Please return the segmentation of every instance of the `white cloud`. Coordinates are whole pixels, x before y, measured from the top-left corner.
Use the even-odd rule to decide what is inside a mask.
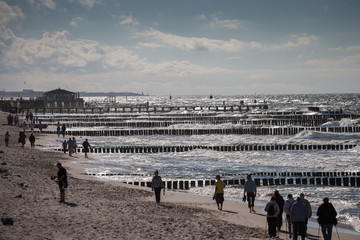
[[[0,25],[1,27],[5,27],[10,21],[18,19],[24,19],[25,17],[22,11],[19,7],[16,6],[12,7],[7,4],[6,3],[1,1],[0,4]]]
[[[310,46],[317,44],[319,38],[314,35],[308,35],[304,34],[299,36],[295,35],[291,36],[293,39],[285,43],[277,45],[271,45],[267,46],[259,42],[253,41],[249,42],[245,42],[235,39],[231,39],[227,41],[214,39],[204,38],[188,37],[184,37],[172,34],[165,33],[151,29],[150,30],[143,32],[137,34],[141,36],[152,38],[158,41],[159,44],[168,47],[175,47],[187,51],[210,51],[217,52],[221,51],[228,52],[237,52],[242,51],[247,49],[270,50],[277,50],[291,48],[296,48]],[[143,46],[151,46],[152,44],[147,45],[143,44]],[[159,45],[154,44],[155,47]]]
[[[110,46],[101,44],[97,41],[85,40],[68,40],[69,32],[63,31],[52,34],[44,33],[41,39],[29,39],[17,38],[7,47],[2,59],[2,66],[8,70],[16,71],[28,71],[34,68],[41,68],[50,72],[80,72],[84,74],[93,72],[122,71],[132,73],[138,75],[149,75],[182,76],[219,71],[219,69],[208,69],[201,66],[192,64],[187,61],[175,61],[155,63],[151,63],[135,54],[131,51],[121,46]]]
[[[205,20],[208,18],[203,14],[202,14],[198,16],[198,19]]]
[[[266,49],[272,50],[288,48],[296,48],[316,45],[317,44],[319,39],[317,36],[313,35],[310,35],[304,34],[300,36],[297,35],[293,35],[291,36],[294,40],[286,42],[286,43],[278,45],[271,46]]]
[[[35,8],[39,10],[43,8],[44,7],[52,10],[56,10],[56,5],[54,1],[52,0],[28,0],[28,1],[30,4],[31,5]]]
[[[340,68],[344,67],[353,68],[358,68],[360,65],[360,54],[356,54],[356,55],[349,56],[339,59],[327,59],[329,58],[317,59],[311,60],[304,62],[304,65],[321,67],[334,68]]]
[[[353,45],[355,46],[351,46],[347,48],[346,49],[346,50],[351,51],[360,51],[360,45]]]
[[[56,8],[56,4],[52,1],[54,0],[40,0],[40,4],[50,9],[55,10]]]
[[[82,17],[76,17],[72,19],[70,23],[71,26],[76,27],[79,21],[80,22],[84,20]]]
[[[211,23],[208,25],[212,28],[223,28],[232,29],[236,29],[241,28],[239,27],[243,25],[242,21],[236,19],[230,20],[220,20],[216,17],[213,17],[213,19]]]
[[[234,56],[236,57],[230,57],[224,59],[226,60],[236,60],[243,59],[243,57],[239,56]]]
[[[93,8],[96,4],[100,4],[101,2],[101,0],[78,0],[79,3],[84,6],[88,8]],[[72,0],[71,1],[72,3]]]
[[[138,35],[146,37],[154,38],[155,39],[164,45],[168,47],[174,47],[179,48],[186,51],[217,51],[236,52],[240,51],[246,48],[250,48],[252,46],[256,47],[262,45],[257,43],[251,44],[239,41],[235,39],[231,39],[228,41],[204,38],[188,38],[171,34],[162,33],[162,32],[151,29],[151,30],[140,33]]]
[[[119,23],[123,25],[138,25],[139,23],[138,21],[131,16],[120,16],[119,19],[120,17],[120,21]]]

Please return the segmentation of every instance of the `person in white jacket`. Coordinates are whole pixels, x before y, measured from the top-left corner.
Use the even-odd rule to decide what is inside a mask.
[[[292,223],[290,217],[290,212],[291,206],[295,203],[295,199],[294,199],[292,194],[288,194],[288,198],[285,202],[283,209],[286,214],[286,218],[288,223],[288,228],[290,239],[292,236]]]
[[[272,196],[270,202],[267,203],[264,210],[267,212],[268,231],[270,238],[272,237],[276,237],[276,233],[277,219],[278,215],[280,212],[280,210],[278,205],[276,202],[276,197],[274,196]]]

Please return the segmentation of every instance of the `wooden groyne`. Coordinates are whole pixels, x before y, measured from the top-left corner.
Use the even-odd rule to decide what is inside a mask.
[[[305,172],[297,173],[291,172],[273,173],[267,172],[269,173],[254,173],[253,175],[255,183],[259,186],[299,185],[315,185],[341,187],[360,187],[360,172]],[[191,188],[210,186],[216,185],[214,179],[203,180],[205,179],[197,180],[191,179],[193,180],[178,180],[164,181],[166,189],[176,189],[187,190]],[[226,185],[238,185],[242,186],[245,184],[246,178],[230,178],[225,174],[223,180]],[[132,174],[127,175],[123,174],[109,173],[107,174],[85,174],[88,175],[101,177],[104,176],[108,177],[117,176],[145,176],[141,174],[136,175]],[[151,187],[151,182],[147,181],[123,181],[124,183],[147,187]],[[145,175],[149,177],[151,175]]]
[[[222,135],[241,135],[245,134],[254,135],[295,135],[306,130],[309,131],[325,132],[330,133],[360,133],[360,126],[338,127],[268,127],[256,127],[252,127],[230,128],[218,128],[188,129],[172,129],[168,128],[148,129],[135,129],[113,130],[72,130],[66,131],[66,135],[77,136],[86,136],[90,137],[99,136],[137,136],[160,135],[172,135],[176,136],[195,135],[207,135],[211,134]],[[56,131],[42,131],[45,133],[52,134],[56,134]]]
[[[136,104],[129,104],[119,105],[115,107],[92,107],[70,108],[62,108],[58,107],[46,108],[39,108],[33,107],[32,109],[35,113],[52,114],[58,113],[63,114],[61,113],[91,114],[100,113],[98,114],[107,113],[131,113],[135,112],[139,113],[144,112],[146,113],[151,112],[155,113],[158,112],[164,113],[174,111],[201,111],[208,110],[206,111],[225,112],[245,112],[249,111],[253,109],[268,109],[268,105],[265,103],[258,103],[256,104],[230,105],[185,105],[181,106],[165,105],[158,105]],[[20,108],[19,111],[27,111],[27,109]]]
[[[225,152],[238,151],[301,151],[314,151],[318,150],[327,151],[336,151],[349,150],[356,147],[356,144],[312,144],[276,144],[272,145],[250,144],[245,144],[241,145],[226,145],[218,146],[208,145],[204,145],[168,146],[128,146],[91,148],[89,153],[94,153],[98,154],[103,153],[154,153],[185,152],[200,149],[208,150]],[[77,153],[83,152],[83,148],[77,148]],[[53,150],[60,151],[64,151],[59,148]]]
[[[233,115],[224,116],[213,113],[189,114],[174,114],[174,113],[155,115],[127,114],[121,114],[97,115],[99,114],[81,115],[67,114],[58,116],[48,115],[38,116],[38,119],[45,123],[51,124],[55,124],[60,121],[70,127],[82,127],[105,126],[132,127],[165,127],[177,124],[217,124],[228,123],[244,125],[275,126],[293,126],[316,127],[327,122],[331,119],[337,121],[345,118],[350,119],[360,119],[360,114],[333,113],[313,115],[283,114],[279,113],[273,114],[269,114],[265,112],[261,114]]]

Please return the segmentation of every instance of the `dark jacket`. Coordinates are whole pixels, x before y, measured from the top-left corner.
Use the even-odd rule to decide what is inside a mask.
[[[336,218],[337,214],[337,213],[332,204],[330,203],[324,203],[320,205],[317,211],[317,215],[319,216],[318,220],[319,224],[336,224],[337,222]]]

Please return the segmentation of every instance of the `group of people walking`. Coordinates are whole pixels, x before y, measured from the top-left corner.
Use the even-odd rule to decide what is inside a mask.
[[[275,190],[270,200],[265,206],[264,210],[267,214],[267,219],[268,233],[270,237],[277,237],[277,230],[280,231],[282,226],[283,221],[282,217],[284,212],[285,212],[290,238],[297,239],[299,234],[303,240],[307,234],[307,224],[312,215],[312,210],[310,202],[306,199],[304,194],[302,192],[295,200],[292,194],[288,194],[286,202],[277,189]],[[337,213],[333,206],[329,201],[328,197],[323,198],[323,203],[317,210],[318,222],[321,227],[324,239],[327,240],[331,240],[332,230],[333,225],[337,223],[336,217]],[[255,213],[254,204],[257,191],[257,187],[255,182],[249,174],[244,185],[244,189],[243,202],[247,201],[250,213]],[[221,179],[219,174],[216,176],[215,193],[213,198],[216,202],[219,210],[222,210],[222,206],[224,201],[224,192],[225,184]]]
[[[62,149],[65,154],[66,154],[67,150],[70,157],[74,153],[76,153],[77,146],[77,142],[74,136],[73,138],[70,137],[68,141],[64,140],[62,143]],[[91,146],[87,139],[85,139],[85,140],[82,144],[84,150],[85,156],[85,158],[88,158],[88,154],[90,148],[91,150]]]
[[[276,190],[271,198],[270,202],[267,203],[264,210],[267,212],[268,232],[270,237],[276,237],[276,228],[280,231],[282,224],[282,213],[285,212],[289,235],[295,240],[300,234],[301,239],[305,239],[307,232],[307,224],[312,215],[312,210],[310,202],[306,199],[304,194],[302,192],[295,200],[292,194],[288,194],[286,202],[282,197],[277,190]],[[322,203],[317,210],[318,222],[321,227],[324,240],[331,240],[332,232],[332,226],[337,224],[337,218],[336,220],[337,212],[331,203],[329,203],[329,198],[325,197]]]

